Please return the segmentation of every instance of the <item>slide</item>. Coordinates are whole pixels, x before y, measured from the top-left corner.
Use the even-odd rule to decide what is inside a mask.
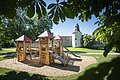
[[[50,53],[56,58],[64,64],[67,64],[67,61],[61,56],[56,53],[56,52],[49,50]]]
[[[66,47],[64,46],[65,49],[69,52],[76,57],[82,58],[71,51]]]

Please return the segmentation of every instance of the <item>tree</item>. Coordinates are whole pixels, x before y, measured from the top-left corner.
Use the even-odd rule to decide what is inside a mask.
[[[94,36],[92,35],[84,34],[82,39],[83,43],[83,47],[92,48],[92,47],[95,43],[96,42]]]
[[[14,40],[24,34],[26,35],[33,40],[37,40],[36,39],[38,36],[39,35],[46,30],[50,31],[50,30],[52,27],[52,21],[46,16],[45,16],[41,18],[39,20],[37,15],[33,18],[29,18],[27,15],[26,10],[21,8],[17,8],[19,9],[16,9],[17,16],[16,16],[12,19],[9,18],[4,16],[1,16],[1,27],[0,29],[2,30],[0,38],[0,42],[1,42],[0,44],[3,44],[11,42],[13,38],[13,41],[16,41]]]
[[[31,26],[29,29],[32,35],[33,33],[34,35],[37,39],[38,35],[39,35],[45,31],[45,30],[50,31],[51,28],[52,30],[53,25],[52,20],[49,19],[48,16],[44,16],[39,19],[38,18],[37,14],[36,17],[29,22],[31,23],[29,23]]]
[[[82,21],[87,21],[92,18],[93,15],[97,17],[95,18],[98,18],[98,20],[101,20],[101,16],[104,16],[104,21],[98,21],[104,23],[100,26],[106,26],[108,28],[113,25],[116,24],[118,27],[117,31],[110,35],[110,41],[109,39],[108,43],[105,48],[104,56],[106,56],[108,52],[112,49],[113,45],[118,44],[116,43],[120,41],[119,33],[120,34],[120,1],[118,0],[64,0],[62,1],[56,0],[56,3],[53,3],[49,4],[47,8],[50,9],[48,11],[49,18],[52,19],[55,24],[58,24],[60,20],[63,22],[67,19],[65,18],[72,18],[72,19],[76,17],[80,19]],[[40,18],[44,15],[46,15],[46,3],[42,0],[15,0],[9,1],[11,0],[4,0],[6,1],[1,0],[0,3],[0,15],[5,15],[11,17],[15,14],[15,8],[22,7],[26,8],[25,7],[28,9],[27,15],[28,13],[29,17],[33,17],[38,13]],[[116,26],[112,26],[114,27]],[[115,29],[117,28],[113,28]]]

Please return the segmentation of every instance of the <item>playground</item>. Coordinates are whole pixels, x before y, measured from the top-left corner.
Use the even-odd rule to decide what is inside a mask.
[[[84,70],[84,68],[92,64],[97,63],[96,59],[94,57],[88,56],[79,56],[74,53],[64,46],[63,45],[63,41],[60,35],[53,37],[53,36],[50,32],[46,31],[39,35],[37,40],[33,44],[32,40],[25,35],[23,35],[17,39],[16,40],[16,58],[9,59],[1,61],[0,62],[0,67],[12,69],[28,72],[32,73],[37,74],[48,76],[66,76],[76,74]],[[37,45],[36,47],[34,46],[33,48],[33,45]],[[68,52],[64,52],[64,48],[66,51]]]
[[[53,36],[50,32],[46,31],[44,32],[40,35],[39,35],[37,40],[36,40],[38,47],[33,50],[31,46],[32,46],[32,41],[31,39],[24,35],[22,36],[17,39],[16,40],[16,46],[17,56],[18,62],[21,62],[29,64],[30,63],[32,64],[37,63],[37,64],[42,66],[43,65],[49,65],[53,63],[56,63],[55,60],[56,62],[56,58],[63,66],[69,65],[73,65],[73,64],[75,61],[75,59],[73,59],[68,55],[71,54],[79,59],[76,60],[81,61],[82,61],[82,60],[81,56],[79,56],[74,53],[70,51],[65,47],[63,45],[63,41],[61,37],[62,36],[57,35],[59,36],[53,37]],[[64,52],[63,48],[67,50],[69,53]]]

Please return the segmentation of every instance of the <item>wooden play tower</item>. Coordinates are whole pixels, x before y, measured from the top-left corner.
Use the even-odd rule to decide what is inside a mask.
[[[63,40],[61,36],[59,35],[55,37],[54,40],[54,51],[57,52],[61,57],[63,54]]]
[[[29,51],[30,53],[30,60],[32,60],[31,49],[32,40],[25,35],[22,35],[22,36],[15,40],[16,41],[16,45],[17,57],[18,61],[20,61],[24,62],[26,59],[26,52]]]
[[[38,36],[39,40],[40,45],[39,43],[40,47],[39,55],[40,57],[40,62],[43,64],[47,64],[48,65],[53,62],[54,62],[54,58],[53,58],[52,54],[49,53],[49,50],[53,50],[53,36],[50,32],[46,31],[45,32]]]

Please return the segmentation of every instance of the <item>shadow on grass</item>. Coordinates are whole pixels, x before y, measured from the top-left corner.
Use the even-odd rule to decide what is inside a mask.
[[[88,70],[81,76],[78,76],[80,77],[76,80],[120,80],[120,71],[119,73],[120,69],[120,57],[118,57],[114,59],[110,62],[102,63],[97,66],[98,67],[92,68]]]
[[[5,73],[5,75],[1,75],[0,78],[0,80],[50,80],[45,77],[47,76],[44,76],[36,74],[30,75],[29,73],[25,72],[21,72],[17,73],[16,71],[12,71]]]
[[[10,55],[14,53],[15,54],[17,53],[15,52],[9,52],[5,53],[0,53],[0,55]]]

